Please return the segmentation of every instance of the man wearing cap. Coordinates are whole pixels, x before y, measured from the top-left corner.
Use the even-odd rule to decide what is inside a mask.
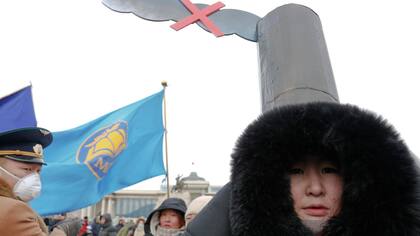
[[[38,196],[41,190],[41,183],[39,174],[42,168],[45,163],[43,159],[43,148],[47,147],[52,141],[52,135],[48,130],[40,128],[23,128],[0,133],[0,231],[0,236],[25,236],[27,235],[40,236],[48,235],[48,231],[41,217],[31,209],[27,202]]]

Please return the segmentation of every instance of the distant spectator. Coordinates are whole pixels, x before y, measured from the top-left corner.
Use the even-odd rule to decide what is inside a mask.
[[[177,198],[168,198],[155,210],[150,213],[147,219],[145,226],[145,236],[177,236],[182,234],[184,229],[185,223],[184,216],[187,208],[184,200]]]
[[[89,223],[88,222],[88,218],[86,215],[83,219],[83,222],[78,234],[76,235],[79,236],[86,236],[87,234],[87,228]]]
[[[124,227],[125,223],[125,220],[122,218],[120,218],[117,225],[115,225],[115,227],[117,230],[118,233],[120,229]]]
[[[185,215],[185,219],[186,225],[193,220],[198,213],[203,209],[212,198],[212,196],[201,196],[196,198],[188,205],[188,207]]]
[[[100,222],[102,217],[103,216],[99,215],[95,217],[91,225],[92,235],[93,236],[99,236],[99,231],[100,233],[101,226]]]
[[[130,230],[131,230],[135,231],[134,230],[136,226],[136,224],[131,220],[127,222],[126,222],[122,228],[118,231],[117,236],[128,236],[130,232]]]
[[[101,224],[101,229],[99,233],[99,236],[116,236],[117,234],[117,230],[112,224],[112,222],[111,215],[107,213],[103,215],[100,222]]]
[[[133,232],[133,235],[127,235],[130,236],[143,236],[145,235],[144,231],[144,227],[145,221],[146,221],[144,217],[139,217],[137,220],[136,227]]]

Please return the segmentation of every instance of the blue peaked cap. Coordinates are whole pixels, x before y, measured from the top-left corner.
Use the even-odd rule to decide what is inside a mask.
[[[51,143],[53,139],[51,132],[43,128],[33,127],[29,128],[23,128],[11,130],[4,132],[0,133],[0,157],[22,162],[32,163],[39,164],[46,164],[43,158],[43,149]]]

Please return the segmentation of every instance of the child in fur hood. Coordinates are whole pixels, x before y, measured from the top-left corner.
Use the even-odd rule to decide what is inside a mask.
[[[420,236],[420,185],[419,170],[413,155],[393,127],[378,115],[354,106],[320,102],[280,107],[266,113],[249,125],[239,139],[232,155],[232,168],[231,181],[218,192],[208,204],[187,227],[184,236],[308,236],[314,235],[331,236]]]
[[[184,218],[187,208],[186,204],[183,199],[177,198],[168,198],[156,209],[150,213],[146,221],[145,226],[145,236],[176,236],[181,235],[184,229],[185,222]]]

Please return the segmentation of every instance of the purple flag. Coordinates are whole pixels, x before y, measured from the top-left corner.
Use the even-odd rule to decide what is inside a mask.
[[[36,127],[37,123],[35,115],[33,103],[32,98],[31,86],[28,86],[14,93],[0,99],[0,132],[19,128],[30,127]]]

